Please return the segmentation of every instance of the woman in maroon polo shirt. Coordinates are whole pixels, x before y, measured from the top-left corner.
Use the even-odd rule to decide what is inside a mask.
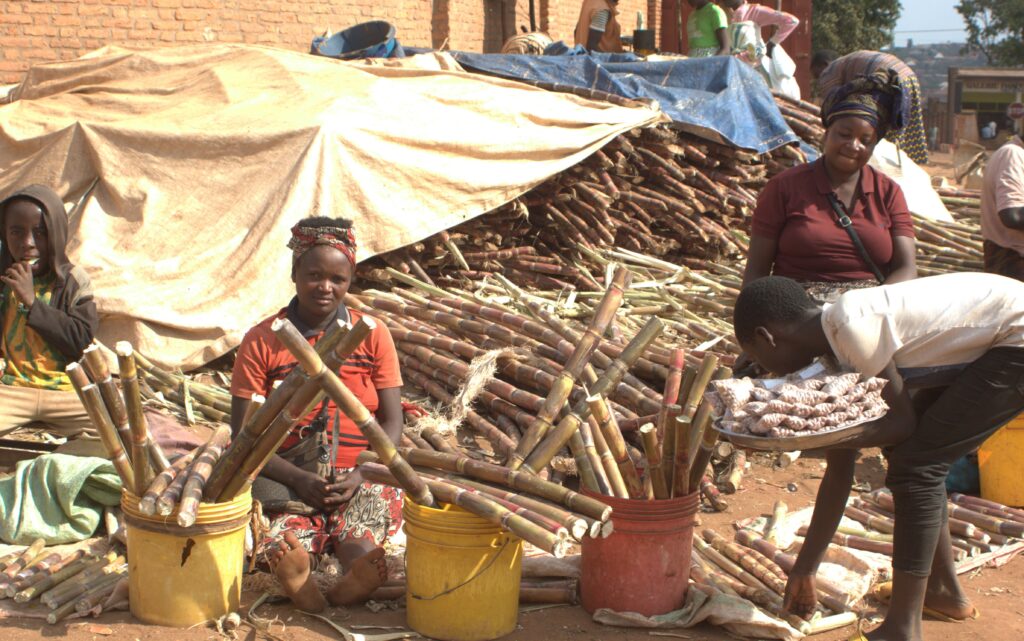
[[[899,185],[867,164],[876,145],[889,129],[901,126],[906,110],[899,83],[890,70],[858,78],[832,91],[824,100],[820,116],[827,130],[820,159],[788,170],[770,180],[760,195],[753,217],[751,241],[743,284],[771,274],[793,278],[801,283],[818,303],[832,302],[847,289],[879,285],[898,282],[916,278],[914,231],[910,212]],[[864,249],[860,251],[841,222],[849,222]]]

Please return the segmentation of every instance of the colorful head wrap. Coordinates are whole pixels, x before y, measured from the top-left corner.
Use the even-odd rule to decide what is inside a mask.
[[[291,228],[292,236],[287,245],[293,252],[293,263],[298,261],[305,252],[316,246],[323,245],[329,246],[339,250],[347,257],[354,268],[356,264],[356,251],[357,247],[354,233],[351,227],[325,227],[303,226],[301,222]]]
[[[878,137],[883,138],[892,130],[900,130],[909,122],[910,106],[911,102],[909,92],[903,92],[897,71],[890,69],[880,69],[869,75],[856,77],[851,81],[830,91],[825,97],[821,107],[821,117],[823,125],[827,128],[838,119],[853,116],[863,118],[872,124],[878,132]]]

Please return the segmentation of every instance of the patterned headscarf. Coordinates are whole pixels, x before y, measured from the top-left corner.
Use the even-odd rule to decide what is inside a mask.
[[[870,75],[860,76],[845,84],[830,91],[825,97],[821,107],[821,117],[823,125],[827,128],[838,119],[851,116],[861,117],[869,122],[876,128],[879,138],[883,138],[892,130],[900,130],[909,122],[910,106],[910,94],[902,90],[897,72],[891,69],[879,69]]]
[[[293,252],[293,263],[298,261],[305,252],[316,246],[323,245],[329,246],[339,250],[347,257],[354,268],[356,264],[356,251],[357,247],[355,237],[352,228],[303,226],[301,222],[291,228],[292,236],[287,245]]]

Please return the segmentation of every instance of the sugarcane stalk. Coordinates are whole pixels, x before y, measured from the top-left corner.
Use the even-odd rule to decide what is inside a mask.
[[[231,433],[230,427],[225,425],[218,428],[213,434],[190,466],[188,475],[183,487],[181,500],[178,507],[177,522],[179,526],[185,528],[190,527],[194,524],[197,517],[199,506],[203,498],[203,490],[216,461],[221,455],[230,438]]]
[[[55,568],[41,577],[39,581],[22,589],[14,595],[14,601],[18,603],[26,603],[82,572],[91,568],[101,568],[107,565],[115,559],[117,555],[113,551],[98,559],[93,557],[82,557],[63,565],[60,569]]]
[[[137,496],[141,496],[152,479],[154,472],[149,452],[150,437],[143,412],[137,371],[132,346],[126,342],[118,342],[115,347],[119,365],[119,371],[124,397],[124,407],[131,437],[131,460],[135,483],[132,490]]]
[[[691,488],[697,485],[703,475],[712,454],[714,446],[718,439],[718,432],[707,427],[707,423],[710,419],[710,408],[703,425],[695,425],[695,431],[699,430],[700,443],[693,457],[689,470],[689,484]],[[696,391],[700,391],[701,401],[703,397],[703,390],[706,386],[700,386],[700,372],[697,377],[688,398],[694,398]],[[718,380],[730,377],[732,371],[727,368],[721,366],[713,375]]]
[[[201,446],[180,457],[170,466],[155,477],[139,501],[138,509],[143,515],[152,516],[156,514],[157,501],[168,487],[180,474],[184,474],[202,448]]]
[[[341,411],[354,422],[373,450],[396,478],[409,497],[421,505],[432,506],[434,501],[427,486],[397,451],[391,439],[368,410],[325,363],[294,326],[286,319],[277,319],[272,325],[272,331],[298,361],[300,367],[305,371],[311,382],[320,385]]]
[[[610,450],[601,428],[592,413],[587,422],[594,442],[594,446],[599,458],[600,464],[608,481],[611,490],[611,494],[620,498],[628,498],[629,494],[615,459]]]
[[[832,542],[840,546],[884,554],[891,556],[893,547],[891,543],[875,541],[854,535],[849,535],[836,532],[832,538]],[[798,531],[799,536],[806,536],[807,532],[807,526],[801,526]]]
[[[721,490],[725,493],[729,494],[736,493],[740,488],[742,477],[746,463],[746,455],[744,451],[739,449],[734,451],[729,463],[729,467],[724,479],[719,485]]]
[[[37,538],[28,546],[9,562],[4,569],[1,576],[13,578],[41,553],[45,545],[45,539]]]
[[[598,380],[589,390],[592,395],[602,395],[615,387],[644,350],[662,331],[664,325],[656,317],[652,317],[647,322],[622,351],[619,357],[611,363]],[[559,450],[566,445],[590,411],[584,400],[573,407],[571,412],[563,418],[549,436],[535,448],[523,466],[529,471],[539,470],[546,466]]]
[[[778,545],[779,528],[786,518],[788,507],[784,501],[778,499],[773,507],[772,513],[766,523],[764,531],[764,539],[771,545]]]
[[[701,494],[710,504],[715,511],[720,512],[724,511],[728,509],[728,503],[722,498],[719,490],[713,483],[709,477],[705,475],[702,478],[699,485]]]
[[[81,363],[89,377],[98,387],[105,407],[117,431],[118,437],[123,446],[128,446],[131,442],[131,436],[126,409],[122,398],[113,380],[105,358],[101,352],[99,344],[93,341],[83,352]]]
[[[198,450],[188,466],[177,473],[176,475],[159,496],[156,502],[156,513],[161,516],[169,516],[178,508],[185,485],[197,461],[205,448],[205,444],[198,449]]]
[[[300,369],[296,368],[271,393],[266,402],[253,412],[248,421],[244,422],[238,433],[234,435],[230,444],[215,465],[204,490],[204,495],[207,501],[220,502],[231,498],[241,489],[245,482],[244,478],[240,480],[242,466],[252,453],[255,445],[261,436],[266,432],[306,381],[305,377]],[[330,353],[350,332],[350,328],[343,323],[339,322],[330,326],[318,342],[316,348],[320,354]],[[226,492],[230,483],[234,493]],[[250,465],[254,466],[261,461],[252,461]],[[252,472],[250,468],[244,476]]]
[[[715,564],[722,570],[742,583],[755,589],[764,590],[774,594],[774,590],[748,571],[709,544],[699,536],[694,536],[692,540],[693,549],[704,559]]]
[[[47,623],[51,625],[55,624],[74,612],[88,612],[102,599],[111,593],[122,578],[127,576],[127,570],[123,572],[115,573],[99,579],[96,584],[88,588],[78,595],[47,614]]]
[[[726,539],[712,529],[706,529],[701,533],[705,541],[713,548],[754,576],[777,594],[781,596],[785,594],[785,580],[781,578],[784,574],[779,566],[772,564],[771,568],[762,564],[758,558],[750,551]]]
[[[662,500],[671,497],[666,483],[661,456],[661,448],[658,442],[657,430],[652,423],[648,423],[640,428],[640,432],[643,449],[647,463],[647,477],[650,483],[650,489],[646,498]]]
[[[514,470],[522,466],[552,428],[553,423],[569,396],[575,383],[611,322],[623,299],[623,291],[630,273],[627,269],[620,267],[615,272],[604,297],[595,312],[590,324],[554,384],[537,416],[536,420],[520,441],[509,462],[509,466]],[[540,468],[536,466],[531,467],[535,470]]]
[[[71,601],[94,585],[105,576],[119,572],[126,562],[123,556],[119,556],[106,565],[89,568],[40,595],[40,601],[50,609],[55,609],[66,603]]]
[[[644,498],[645,492],[636,468],[628,454],[625,442],[614,416],[609,409],[605,399],[599,394],[587,397],[588,406],[607,444],[616,464],[617,478],[619,483],[617,496],[621,498]]]
[[[870,514],[862,510],[851,505],[847,505],[844,513],[852,519],[869,527],[891,535],[895,528],[895,524],[892,519],[887,518]]]
[[[135,488],[134,473],[111,418],[104,404],[100,391],[94,383],[83,384],[84,370],[76,363],[71,363],[66,366],[66,371],[101,440],[108,455],[124,486],[130,488]]]
[[[563,486],[548,482],[533,474],[459,456],[444,453],[407,449],[399,451],[412,465],[425,467],[454,473],[489,483],[493,483],[528,493],[533,495],[565,506],[577,513],[605,522],[611,517],[612,509],[604,503],[573,491]],[[358,462],[376,462],[377,456],[371,452],[364,452],[359,455]]]
[[[473,489],[520,506],[546,517],[562,525],[573,539],[579,541],[586,535],[590,528],[590,524],[585,519],[551,504],[468,479],[457,477],[448,473],[445,477],[450,481]]]
[[[995,516],[1000,516],[1017,521],[1024,522],[1024,510],[1007,506],[999,503],[978,497],[969,496],[953,492],[950,496],[950,500],[955,503],[979,512]],[[994,512],[984,511],[982,510],[994,510]]]
[[[588,420],[581,420],[577,426],[577,430],[571,435],[568,445],[575,462],[582,486],[592,491],[605,495],[612,495],[610,485],[596,450]]]

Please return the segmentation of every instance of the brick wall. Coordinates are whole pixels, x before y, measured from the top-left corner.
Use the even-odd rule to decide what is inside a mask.
[[[370,19],[383,19],[395,25],[401,43],[412,46],[439,47],[447,41],[447,48],[491,52],[498,51],[506,37],[529,25],[529,0],[82,0],[4,0],[0,15],[0,83],[17,83],[31,64],[76,58],[86,52],[112,43],[146,47],[209,42],[255,43],[307,51],[311,38],[329,29],[335,31]],[[571,43],[582,0],[534,0],[537,26],[553,37]],[[619,0],[619,13],[624,35],[633,33],[636,11],[642,10],[649,22],[660,4],[655,0]]]

